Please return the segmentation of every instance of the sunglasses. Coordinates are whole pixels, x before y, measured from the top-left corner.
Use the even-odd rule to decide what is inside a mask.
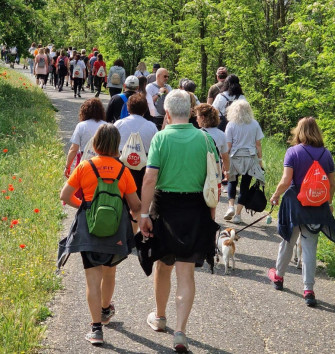
[[[164,78],[169,78],[169,75],[164,75]]]

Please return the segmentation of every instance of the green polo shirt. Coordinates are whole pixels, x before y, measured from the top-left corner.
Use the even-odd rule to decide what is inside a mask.
[[[151,142],[148,156],[147,167],[159,169],[157,184],[155,189],[172,192],[202,192],[207,172],[207,144],[203,132],[197,129],[190,123],[184,124],[174,124],[168,125],[154,136]],[[211,146],[212,152],[214,152],[218,162],[217,153],[212,139],[208,133],[206,133],[209,139]]]

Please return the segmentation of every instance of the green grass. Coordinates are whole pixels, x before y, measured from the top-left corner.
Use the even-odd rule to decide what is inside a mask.
[[[15,353],[36,351],[44,332],[44,327],[39,324],[51,314],[46,305],[55,290],[60,288],[60,280],[55,274],[55,266],[58,237],[63,215],[62,207],[59,198],[59,191],[63,183],[62,170],[65,161],[61,143],[57,138],[57,128],[54,109],[50,102],[39,88],[33,86],[27,78],[15,72],[0,67],[0,353]]]
[[[282,176],[283,168],[283,163],[284,157],[287,147],[286,145],[274,138],[266,138],[262,140],[262,146],[264,167],[266,172],[266,188],[265,190],[268,201],[269,200]],[[319,239],[317,254],[318,259],[325,263],[327,271],[330,276],[335,277],[335,243],[331,242],[328,238],[321,233]],[[276,216],[279,207],[276,207],[272,215]]]

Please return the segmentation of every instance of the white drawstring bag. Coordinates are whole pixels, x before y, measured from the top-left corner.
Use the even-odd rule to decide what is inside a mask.
[[[208,140],[208,138],[205,132],[203,132],[206,140],[207,150],[207,174],[203,190],[204,199],[208,207],[214,208],[217,206],[219,198],[218,181],[219,177],[219,173],[216,160],[215,155],[211,150],[211,146]]]
[[[97,156],[97,154],[93,147],[93,136],[87,143],[85,146],[83,154],[81,158],[81,161],[88,160],[95,156]]]
[[[147,157],[144,148],[142,140],[139,132],[135,133],[131,133],[124,146],[122,152],[120,159],[128,168],[135,170],[140,170],[146,166],[147,161]]]

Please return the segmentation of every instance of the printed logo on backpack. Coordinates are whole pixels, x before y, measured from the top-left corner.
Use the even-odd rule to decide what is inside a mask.
[[[116,179],[110,178],[101,178],[97,169],[92,160],[88,160],[98,180],[98,184],[95,191],[90,207],[86,211],[86,215],[87,223],[90,234],[99,237],[104,237],[113,236],[117,231],[119,227],[122,215],[123,205],[123,201],[118,187],[118,183],[124,171],[125,167],[123,164],[119,173]],[[107,183],[104,181],[112,181],[112,183]]]
[[[300,191],[297,198],[303,206],[319,206],[323,204],[329,200],[330,196],[330,184],[327,175],[322,167],[319,162],[323,155],[326,150],[324,149],[321,155],[318,160],[314,160],[311,154],[301,145],[311,158],[313,162],[306,174],[301,185]]]
[[[103,66],[101,65],[98,70],[97,72],[97,76],[100,77],[105,77],[105,71]]]
[[[122,152],[120,159],[128,168],[135,170],[140,170],[147,164],[147,159],[143,144],[143,143],[140,135],[138,131],[137,133],[131,133],[124,146]]]
[[[74,78],[78,78],[80,75],[80,70],[81,72],[80,68],[81,70],[80,66],[75,66],[73,72],[73,76]]]

